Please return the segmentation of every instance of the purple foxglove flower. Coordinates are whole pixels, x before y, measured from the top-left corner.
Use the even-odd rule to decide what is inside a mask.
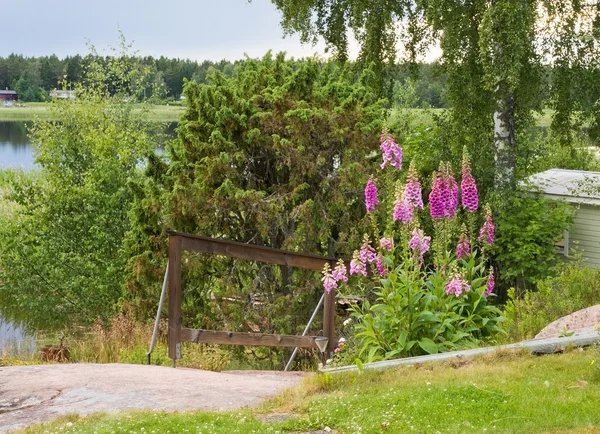
[[[418,258],[419,262],[422,262],[423,256],[430,249],[431,237],[425,235],[421,229],[414,229],[411,234],[412,236],[409,242],[409,248],[413,251],[414,255],[413,256],[415,259]]]
[[[375,210],[376,205],[379,203],[378,196],[378,191],[376,186],[374,180],[370,177],[365,188],[365,198],[366,208],[367,212],[371,212]]]
[[[333,289],[337,288],[337,282],[330,272],[331,271],[330,267],[328,263],[326,263],[323,269],[322,274],[323,274],[322,281],[324,288],[328,293],[332,291]]]
[[[337,264],[337,265],[332,272],[332,276],[336,281],[337,282],[342,281],[347,282],[348,280],[347,273],[347,269],[343,261],[344,260],[339,260]]]
[[[463,208],[472,213],[478,209],[478,194],[476,184],[471,172],[471,168],[468,154],[465,149],[463,152],[462,170],[461,191],[462,192],[461,199]]]
[[[369,243],[368,239],[365,239],[365,240],[362,245],[360,250],[359,255],[361,262],[366,263],[370,263],[375,261],[377,255],[375,250]]]
[[[383,277],[385,274],[385,269],[384,267],[382,258],[379,256],[377,256],[377,257],[375,260],[376,267],[378,271],[380,276]]]
[[[411,161],[408,172],[406,186],[404,192],[405,197],[408,203],[410,203],[414,208],[418,208],[423,209],[423,202],[420,182],[419,181],[417,172],[413,161]]]
[[[445,291],[447,295],[454,295],[458,297],[464,292],[470,292],[471,288],[467,281],[463,277],[456,273],[446,284]]]
[[[463,225],[457,246],[456,255],[458,259],[466,259],[470,253],[470,244],[465,225]]]
[[[488,277],[485,293],[484,292],[485,297],[487,297],[491,295],[494,289],[495,285],[495,281],[493,268],[491,267],[490,266],[490,271]]]
[[[407,201],[406,196],[404,191],[401,196],[396,198],[394,205],[393,217],[393,221],[397,221],[400,220],[404,224],[410,223],[413,218],[413,205]]]
[[[444,199],[442,196],[443,184],[443,180],[440,172],[434,172],[433,177],[433,182],[432,189],[429,195],[430,213],[432,218],[435,220],[443,218],[445,213],[445,206]]]
[[[380,240],[380,244],[381,248],[388,251],[392,251],[393,249],[393,239],[391,238],[381,238]]]
[[[363,262],[360,258],[360,254],[358,250],[354,252],[353,257],[350,264],[350,274],[360,274],[364,276],[367,276],[367,270],[365,262]]]
[[[486,205],[486,214],[484,222],[480,230],[478,241],[482,242],[488,245],[492,245],[494,241],[494,236],[495,228],[494,224],[492,220],[491,209]]]
[[[382,152],[382,157],[383,161],[381,166],[382,170],[388,163],[395,168],[400,169],[402,164],[402,149],[394,140],[391,136],[387,134],[383,134],[381,137],[381,143],[380,148]]]
[[[442,162],[438,171],[434,173],[432,189],[429,196],[430,209],[430,213],[433,219],[440,219],[444,218],[451,219],[455,219],[458,203],[458,187],[449,164]]]

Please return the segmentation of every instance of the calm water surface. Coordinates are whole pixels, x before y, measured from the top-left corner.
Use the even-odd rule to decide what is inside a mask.
[[[0,121],[0,168],[23,168],[27,170],[33,168],[34,164],[34,158],[30,140],[27,136],[27,128],[29,124],[25,122]]]
[[[12,121],[0,121],[0,168],[21,168],[29,170],[35,167],[33,151],[32,146],[27,134],[27,129],[31,124],[30,122]],[[175,137],[175,129],[178,124],[174,122],[168,125],[164,132],[165,138],[169,139]]]
[[[35,349],[36,344],[34,340],[24,332],[24,330],[13,324],[4,320],[0,314],[0,356],[4,353],[14,354],[12,355],[27,353],[32,353]]]

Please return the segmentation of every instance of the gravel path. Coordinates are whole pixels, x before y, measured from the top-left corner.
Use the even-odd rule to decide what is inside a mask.
[[[221,373],[182,368],[176,369],[156,366],[113,364],[55,364],[47,365],[0,367],[0,433],[51,420],[59,416],[76,413],[82,415],[98,412],[111,412],[130,409],[145,409],[175,411],[196,410],[228,410],[257,405],[263,400],[301,382],[306,374],[294,372],[241,371]]]

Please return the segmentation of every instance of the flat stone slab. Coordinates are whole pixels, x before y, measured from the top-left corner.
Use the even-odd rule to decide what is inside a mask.
[[[306,374],[298,372],[240,371],[219,373],[192,369],[141,365],[111,364],[54,364],[48,365],[0,367],[0,434],[38,423],[52,420],[61,415],[72,414],[86,415],[97,412],[114,412],[123,410],[140,409],[175,411],[204,410],[229,410],[258,405],[262,401],[300,383]]]
[[[600,305],[596,305],[578,311],[557,320],[551,323],[539,332],[535,337],[537,339],[559,337],[564,332],[573,332],[582,329],[590,328],[597,324],[600,324]]]

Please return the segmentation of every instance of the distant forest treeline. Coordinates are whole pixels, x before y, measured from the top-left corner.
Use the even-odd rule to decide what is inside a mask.
[[[63,88],[64,83],[76,84],[81,82],[86,68],[95,59],[107,63],[110,57],[84,56],[76,55],[60,59],[55,55],[39,57],[26,57],[22,55],[12,54],[7,57],[0,57],[0,89],[13,89],[17,91],[21,101],[31,102],[48,100],[50,91]],[[211,69],[216,69],[230,77],[235,73],[235,65],[244,60],[232,61],[223,60],[218,62],[207,61],[199,62],[186,59],[147,56],[129,58],[132,70],[139,71],[143,80],[135,93],[138,100],[162,103],[178,100],[183,92],[184,78],[205,84]],[[410,70],[407,65],[399,64],[388,70],[391,81],[390,89],[395,103],[409,107],[430,108],[447,108],[447,103],[444,97],[446,79],[444,75],[440,74],[435,64],[420,64],[416,70]]]

